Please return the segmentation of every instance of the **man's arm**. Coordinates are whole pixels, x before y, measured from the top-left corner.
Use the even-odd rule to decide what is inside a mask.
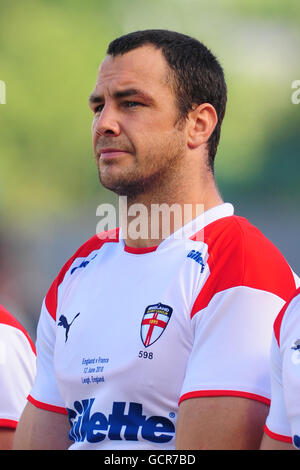
[[[0,429],[0,450],[11,450],[13,445],[13,441],[15,433],[15,429],[3,427],[1,428]]]
[[[264,434],[260,448],[260,450],[296,450],[296,448],[290,443],[284,442],[270,438],[267,434]]]
[[[36,407],[30,403],[27,403],[16,430],[14,442],[13,450],[63,450],[68,449],[72,442],[68,439],[68,435],[70,428],[67,415],[59,413],[44,410]]]
[[[255,450],[259,448],[263,433],[263,428],[268,412],[268,406],[258,401],[246,398],[225,396],[218,397],[204,397],[187,399],[180,404],[178,418],[176,433],[176,448],[182,450]]]

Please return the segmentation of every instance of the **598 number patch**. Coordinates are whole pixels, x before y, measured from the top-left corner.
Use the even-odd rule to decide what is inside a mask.
[[[151,352],[144,351],[140,350],[138,356],[139,358],[148,359],[152,360],[153,358],[153,353]]]

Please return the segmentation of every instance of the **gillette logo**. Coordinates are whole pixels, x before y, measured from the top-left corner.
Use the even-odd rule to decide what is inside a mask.
[[[168,418],[157,416],[147,417],[143,414],[142,405],[138,403],[130,402],[127,413],[125,412],[126,402],[113,402],[112,413],[107,416],[100,412],[91,413],[95,398],[74,402],[74,410],[67,408],[71,429],[69,435],[70,440],[81,442],[86,441],[90,443],[96,443],[102,441],[106,438],[113,440],[120,440],[135,441],[142,439],[156,443],[166,443],[173,439],[175,432],[175,426]]]

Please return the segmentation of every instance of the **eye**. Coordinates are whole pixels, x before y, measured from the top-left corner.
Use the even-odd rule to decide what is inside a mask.
[[[101,104],[97,106],[93,109],[93,111],[95,114],[101,112],[103,110],[104,104]]]
[[[139,102],[133,101],[126,101],[122,102],[122,105],[127,108],[132,108],[138,106],[142,106],[143,104]]]

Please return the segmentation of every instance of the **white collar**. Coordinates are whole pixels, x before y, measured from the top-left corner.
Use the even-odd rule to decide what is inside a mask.
[[[234,206],[230,203],[223,203],[204,212],[199,216],[192,220],[176,231],[160,243],[157,249],[164,248],[166,243],[170,242],[172,240],[176,240],[189,239],[195,234],[200,231],[205,227],[215,221],[222,218],[234,215]],[[125,247],[121,226],[119,232],[119,240],[122,246]]]
[[[172,240],[189,239],[195,234],[213,222],[219,219],[230,216],[234,215],[234,206],[230,203],[223,203],[204,212],[199,216],[192,220],[165,239],[161,243],[158,248],[161,248],[166,243]]]

